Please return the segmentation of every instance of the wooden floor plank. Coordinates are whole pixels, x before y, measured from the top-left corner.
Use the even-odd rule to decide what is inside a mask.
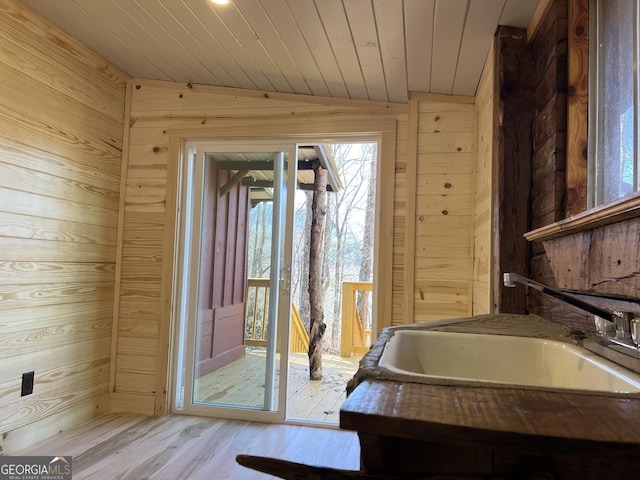
[[[239,454],[266,456],[315,465],[357,470],[359,466],[359,445],[356,434],[338,430],[286,425],[266,425],[236,420],[212,419],[190,416],[144,417],[133,414],[110,414],[60,434],[50,441],[43,442],[19,453],[25,455],[64,455],[73,457],[74,480],[131,479],[215,479],[234,478],[265,480],[273,477],[236,465],[235,456]],[[323,355],[323,380],[309,381],[308,357],[304,354],[291,354],[288,388],[289,419],[326,422],[330,425],[337,425],[340,405],[344,402],[346,383],[357,370],[359,359]],[[222,403],[243,399],[245,405],[261,405],[264,388],[264,352],[249,352],[243,359],[200,379],[198,395]]]
[[[246,469],[235,462],[236,454],[267,456],[312,465],[352,470],[359,469],[359,442],[355,432],[293,425],[278,425],[190,416],[149,417],[117,414],[109,414],[64,433],[20,453],[24,455],[73,455],[73,480],[102,480],[107,479],[130,480],[174,480],[225,479],[266,480],[273,477]]]
[[[246,427],[247,422],[239,421],[221,421],[218,428],[211,427],[198,436],[185,443],[183,447],[173,458],[171,462],[166,463],[150,477],[159,479],[168,478],[174,479],[183,478],[191,478],[197,470],[201,469],[203,465],[213,465],[225,447],[229,437],[233,436]],[[209,420],[204,420],[203,423],[209,423]]]
[[[121,413],[102,416],[69,430],[66,430],[56,435],[56,446],[67,455],[75,457],[86,450],[86,444],[99,444],[140,421],[141,417],[137,414]],[[51,454],[51,450],[50,440],[46,440],[28,448],[29,455],[35,455],[37,456]],[[22,452],[16,452],[16,455],[20,455],[27,454]]]
[[[200,420],[196,417],[183,416],[174,418],[168,417],[148,417],[142,420],[137,424],[115,436],[107,442],[103,442],[88,450],[78,458],[73,458],[74,480],[78,477],[89,479],[97,479],[104,478],[104,472],[119,472],[120,477],[115,476],[112,478],[149,478],[139,476],[140,470],[146,470],[150,464],[156,469],[171,458],[178,445],[191,435],[199,435],[202,431],[190,429],[197,426]]]

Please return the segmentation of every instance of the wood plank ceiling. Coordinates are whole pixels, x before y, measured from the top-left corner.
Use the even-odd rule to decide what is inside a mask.
[[[409,91],[474,96],[494,32],[499,24],[526,28],[539,0],[232,0],[226,5],[216,5],[207,0],[22,0],[28,5],[133,77],[257,90],[402,103],[407,102]]]

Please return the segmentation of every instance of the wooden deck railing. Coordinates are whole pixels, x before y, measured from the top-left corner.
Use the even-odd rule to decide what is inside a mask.
[[[372,336],[367,306],[373,287],[372,282],[343,282],[342,293],[341,355],[347,357],[364,355],[370,348]],[[252,346],[266,346],[267,318],[269,295],[269,279],[251,278],[248,281],[247,308],[247,325],[245,335],[245,344]],[[290,352],[308,353],[309,339],[308,333],[301,319],[295,304],[292,304],[290,339]]]
[[[373,289],[373,282],[343,282],[342,293],[342,314],[341,337],[341,356],[346,357],[355,355],[358,356],[364,355],[369,349],[371,344],[372,334],[370,327],[370,323],[367,313],[368,297]]]
[[[245,344],[252,346],[266,346],[267,341],[266,336],[268,326],[267,317],[270,286],[270,280],[261,278],[248,278],[247,306],[247,327],[245,333]],[[290,352],[308,353],[309,339],[308,334],[295,305],[296,304],[292,304],[290,338]]]

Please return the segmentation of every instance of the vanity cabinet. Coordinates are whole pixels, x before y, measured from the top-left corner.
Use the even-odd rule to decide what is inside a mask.
[[[386,343],[392,334],[392,328],[384,331],[361,362],[359,371],[350,383],[349,394],[340,411],[340,427],[358,432],[361,446],[361,468],[364,472],[419,474],[449,473],[468,474],[472,478],[489,475],[504,475],[509,478],[612,479],[634,479],[640,477],[640,394],[621,395],[612,393],[553,391],[530,388],[441,385],[396,380],[377,365]],[[536,316],[498,314],[400,327],[438,329],[449,331],[545,337],[566,340],[570,335],[568,330]]]
[[[620,479],[637,478],[640,471],[640,398],[624,399],[612,397],[512,389],[440,386],[386,381],[364,381],[349,395],[341,410],[340,424],[342,428],[358,431],[361,447],[361,469],[367,472],[404,473],[459,473],[483,475],[494,474],[514,475],[518,478],[532,478],[536,475],[557,475],[534,478],[588,479]]]

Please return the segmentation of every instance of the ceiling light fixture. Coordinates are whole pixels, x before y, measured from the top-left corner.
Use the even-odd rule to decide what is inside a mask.
[[[225,5],[225,4],[229,3],[229,0],[209,0],[213,3],[221,5]]]

